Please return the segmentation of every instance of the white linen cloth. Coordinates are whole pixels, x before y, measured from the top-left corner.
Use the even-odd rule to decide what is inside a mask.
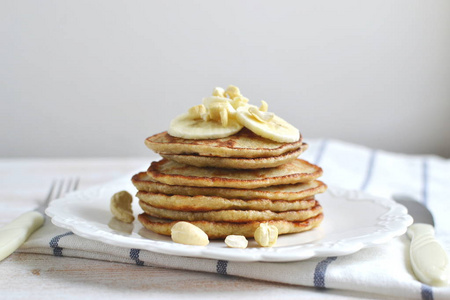
[[[297,262],[272,263],[260,262],[252,262],[248,263],[209,259],[181,257],[150,252],[145,250],[121,248],[82,238],[65,229],[56,227],[48,221],[18,250],[24,252],[102,260],[135,264],[143,266],[155,266],[216,273],[296,285],[315,287],[319,289],[339,289],[412,299],[450,299],[450,287],[430,287],[419,282],[415,278],[409,262],[409,239],[404,235],[394,239],[385,244],[362,250],[354,254],[337,257],[320,257]],[[450,202],[447,198],[450,194],[450,160],[428,155],[407,155],[387,152],[334,140],[313,140],[308,142],[311,147],[300,157],[323,167],[324,173],[322,180],[329,185],[350,189],[359,189],[378,196],[390,197],[394,194],[406,194],[427,205],[434,215],[437,238],[448,252],[450,248],[450,221],[446,213],[450,211]]]

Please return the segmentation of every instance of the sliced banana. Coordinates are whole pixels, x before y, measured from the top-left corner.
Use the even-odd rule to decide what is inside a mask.
[[[274,113],[270,113],[266,111],[262,111],[254,107],[250,107],[248,110],[249,113],[260,122],[267,122],[269,121],[275,116]]]
[[[202,119],[194,118],[188,113],[183,113],[185,114],[180,115],[171,121],[169,128],[168,133],[173,136],[188,139],[212,139],[226,137],[234,134],[240,131],[244,127],[235,119],[228,118],[226,127],[222,125],[222,121],[218,121],[210,120],[206,121]]]
[[[264,100],[259,108],[257,106],[249,104],[249,99],[242,95],[238,87],[231,85],[225,90],[217,86],[213,91],[211,96],[203,98],[202,104],[190,108],[188,112],[177,117],[171,121],[168,133],[173,136],[188,139],[212,139],[226,137],[235,134],[245,127],[252,131],[258,135],[279,142],[295,142],[299,140],[300,134],[298,130],[289,123],[272,113],[268,111],[268,105]]]
[[[300,136],[299,130],[281,118],[275,115],[268,121],[262,121],[258,119],[250,112],[248,106],[242,106],[237,109],[236,119],[244,126],[256,134],[263,137],[279,142],[287,142],[285,143],[295,142],[299,140]]]

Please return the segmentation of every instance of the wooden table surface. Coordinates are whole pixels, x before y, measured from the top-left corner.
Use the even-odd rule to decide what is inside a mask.
[[[14,253],[0,263],[0,299],[106,299],[140,299],[144,297],[162,299],[227,299],[236,297],[240,299],[315,299],[331,298],[335,299],[358,298],[378,299],[376,295],[367,295],[300,287],[213,274],[160,268],[75,258],[33,254]],[[81,178],[79,189],[106,182],[124,176],[131,175],[147,166],[153,157],[146,158],[76,159],[0,159],[0,227],[8,223],[21,214],[34,208],[46,196],[52,180],[77,176]]]

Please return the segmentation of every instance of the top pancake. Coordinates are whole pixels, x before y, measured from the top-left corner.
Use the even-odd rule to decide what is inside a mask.
[[[204,156],[227,157],[241,157],[250,158],[279,156],[285,153],[294,151],[300,148],[302,144],[302,136],[297,142],[289,143],[280,143],[259,136],[244,128],[236,134],[228,137],[216,139],[186,139],[174,137],[165,132],[160,133],[147,138],[145,141],[146,146],[157,153],[168,154],[194,154]]]
[[[289,163],[273,168],[265,169],[247,170],[212,168],[200,168],[164,159],[151,164],[147,171],[148,176],[152,180],[170,185],[175,185],[205,187],[215,187],[244,188],[251,189],[276,185],[281,185],[298,183],[311,181],[321,176],[323,172],[321,168],[302,159],[297,159]]]

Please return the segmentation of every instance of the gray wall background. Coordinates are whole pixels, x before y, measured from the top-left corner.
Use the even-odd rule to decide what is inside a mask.
[[[0,0],[0,98],[1,102],[0,131],[0,157],[78,157],[151,155],[142,142],[148,136],[167,129],[170,119],[197,104],[217,86],[237,85],[254,103],[264,99],[269,103],[269,109],[297,126],[305,138],[333,138],[391,151],[436,154],[450,158],[450,1],[425,1],[411,0],[389,1],[65,1]]]

